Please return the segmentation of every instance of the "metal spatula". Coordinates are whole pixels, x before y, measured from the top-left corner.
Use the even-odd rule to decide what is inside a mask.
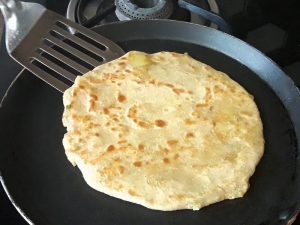
[[[8,53],[17,61],[41,79],[63,93],[75,79],[76,75],[85,73],[99,65],[122,56],[124,52],[118,45],[104,37],[88,29],[68,20],[62,16],[46,9],[42,5],[12,0],[0,0],[0,7],[5,20],[6,28],[6,45]],[[74,35],[70,31],[77,31]]]

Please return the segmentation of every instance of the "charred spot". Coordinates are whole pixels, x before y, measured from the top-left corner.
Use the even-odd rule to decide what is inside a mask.
[[[96,107],[96,103],[92,98],[90,101],[90,106],[89,110],[91,111],[95,111]]]
[[[144,151],[145,146],[143,144],[139,144],[138,147],[138,149],[142,151],[143,149]]]
[[[159,127],[165,127],[167,124],[167,122],[163,120],[159,120],[161,119],[155,121],[155,125]]]
[[[195,137],[194,133],[190,132],[189,131],[186,135],[186,138],[191,138]]]
[[[170,161],[168,158],[164,158],[163,161],[163,162],[167,164],[171,162]]]
[[[120,94],[118,96],[118,101],[121,102],[125,102],[126,101],[126,97],[124,95]]]
[[[115,150],[115,149],[114,145],[110,145],[109,147],[108,145],[107,151],[110,152]]]
[[[135,167],[142,167],[142,162],[138,161],[137,161],[133,163]]]

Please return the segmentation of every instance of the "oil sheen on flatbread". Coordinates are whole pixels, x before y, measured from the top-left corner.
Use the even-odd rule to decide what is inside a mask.
[[[73,86],[66,91],[63,98],[65,109],[62,122],[67,129],[63,143],[68,160],[80,169],[87,184],[100,192],[153,209],[166,211],[184,209],[197,210],[207,205],[227,199],[242,197],[249,187],[249,179],[263,154],[264,144],[262,124],[257,107],[251,95],[242,87],[223,73],[184,54],[161,52],[154,54],[132,51],[118,59],[98,67],[83,76],[78,76]]]

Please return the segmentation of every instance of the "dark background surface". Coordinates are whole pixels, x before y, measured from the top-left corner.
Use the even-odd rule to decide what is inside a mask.
[[[245,29],[253,29],[245,36],[243,30],[236,30],[235,35],[251,44],[259,49],[269,56],[282,67],[285,71],[295,82],[300,87],[300,13],[299,0],[279,1],[281,0],[253,0],[254,4],[249,8],[251,11],[250,16],[244,16],[240,9],[246,1],[240,0],[219,0],[221,11],[230,23],[240,23],[243,25],[237,27],[245,27]],[[4,46],[4,37],[1,38],[1,32],[3,28],[3,20],[0,16],[0,37],[1,41],[0,46],[0,99],[4,96],[6,90],[15,77],[22,68],[6,55],[6,50]],[[0,225],[25,225],[27,224],[17,212],[12,205],[1,187],[0,188]],[[49,8],[64,15],[69,0],[38,0],[34,1],[44,4]],[[300,223],[299,219],[297,224]]]

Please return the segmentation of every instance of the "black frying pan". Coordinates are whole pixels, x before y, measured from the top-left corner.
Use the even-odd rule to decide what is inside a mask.
[[[287,220],[299,209],[300,179],[299,171],[300,109],[300,93],[293,83],[272,61],[250,46],[233,37],[212,29],[188,23],[156,20],[158,21],[134,21],[111,24],[95,28],[96,31],[118,43],[125,51],[139,50],[151,53],[161,51],[188,52],[191,56],[224,72],[243,86],[253,95],[260,111],[264,127],[265,153],[250,181],[251,188],[243,198],[228,200],[208,206],[198,211],[185,210],[166,212],[152,210],[114,198],[93,190],[86,184],[77,168],[73,168],[66,158],[62,144],[62,137],[65,132],[61,120],[63,109],[61,94],[25,70],[18,77],[8,91],[0,111],[0,144],[1,148],[0,163],[2,182],[12,201],[24,218],[36,224],[49,225],[144,225],[247,225],[286,224]]]

